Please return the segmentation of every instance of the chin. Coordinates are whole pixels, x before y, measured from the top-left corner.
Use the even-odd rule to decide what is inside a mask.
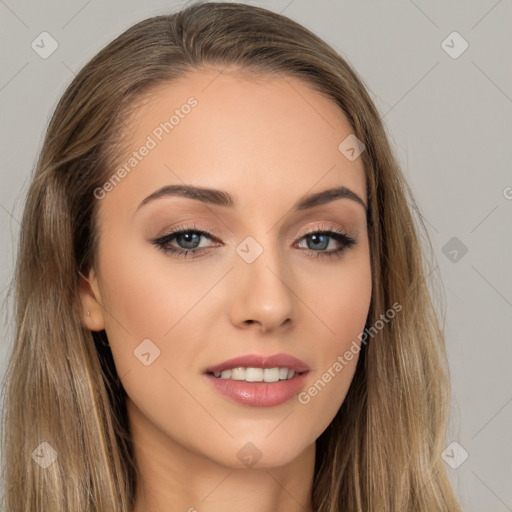
[[[263,435],[259,436],[248,436],[243,440],[239,438],[232,440],[221,448],[221,450],[214,453],[203,453],[207,458],[220,465],[232,469],[266,469],[283,467],[294,462],[299,456],[303,455],[308,448],[314,449],[314,439],[312,442],[299,445],[289,439],[285,439],[281,436],[271,440]],[[218,449],[220,445],[216,443]]]

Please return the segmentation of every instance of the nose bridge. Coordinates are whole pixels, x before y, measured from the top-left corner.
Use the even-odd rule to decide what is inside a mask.
[[[289,319],[293,318],[294,300],[290,272],[288,272],[277,242],[272,241],[272,236],[268,234],[259,236],[261,243],[253,236],[246,237],[236,248],[237,258],[232,278],[234,283],[234,290],[231,314],[233,323],[237,324],[258,322],[266,330],[274,329]]]

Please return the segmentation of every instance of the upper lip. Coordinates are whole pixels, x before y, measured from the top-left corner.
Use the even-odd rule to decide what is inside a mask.
[[[309,366],[303,361],[297,358],[287,354],[277,354],[268,356],[253,354],[249,354],[227,360],[218,364],[209,367],[204,371],[207,373],[221,372],[224,370],[240,367],[264,368],[273,368],[278,367],[291,369],[298,373],[305,372],[310,370]]]

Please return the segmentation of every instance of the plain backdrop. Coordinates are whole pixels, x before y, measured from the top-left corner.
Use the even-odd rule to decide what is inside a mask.
[[[453,388],[453,401],[446,456],[450,476],[465,512],[512,510],[512,439],[512,391],[510,334],[512,315],[512,180],[510,152],[512,145],[512,6],[510,0],[488,0],[463,2],[395,0],[383,2],[328,0],[277,0],[249,2],[284,14],[301,23],[331,44],[361,76],[384,120],[391,141],[417,201],[435,251],[435,273],[443,281],[446,304],[445,330]],[[0,288],[3,300],[12,275],[21,215],[27,187],[50,115],[58,99],[79,69],[101,48],[135,22],[154,15],[171,12],[183,5],[175,1],[97,0],[0,0],[0,106],[1,110],[0,231]],[[4,375],[6,359],[14,338],[10,301],[3,310],[0,346],[0,378]],[[45,59],[32,48],[43,37],[58,48]]]

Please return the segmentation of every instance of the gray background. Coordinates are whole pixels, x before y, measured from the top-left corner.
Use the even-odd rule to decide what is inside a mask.
[[[453,387],[452,415],[447,444],[460,443],[447,449],[446,458],[453,466],[459,464],[466,449],[469,456],[457,469],[447,468],[464,511],[512,511],[511,460],[512,405],[511,362],[512,276],[509,264],[512,259],[512,174],[510,170],[512,103],[512,8],[510,0],[458,2],[396,0],[384,2],[279,0],[249,2],[280,12],[305,25],[332,45],[361,75],[383,117],[392,143],[417,200],[435,250],[436,261],[430,284],[439,275],[444,284],[446,307],[445,329]],[[0,289],[4,300],[13,267],[20,219],[29,176],[36,159],[51,110],[76,72],[103,46],[138,20],[177,9],[182,3],[159,0],[145,1],[53,0],[42,3],[35,0],[0,0],[0,104],[1,108]],[[0,377],[4,376],[5,360],[12,343],[12,304],[2,310],[2,330],[0,348]],[[31,43],[45,30],[58,42],[58,49],[45,60],[31,48]],[[455,30],[470,44],[466,51],[454,59],[445,51],[443,41]],[[447,40],[452,52],[461,49],[461,42],[452,37]]]

